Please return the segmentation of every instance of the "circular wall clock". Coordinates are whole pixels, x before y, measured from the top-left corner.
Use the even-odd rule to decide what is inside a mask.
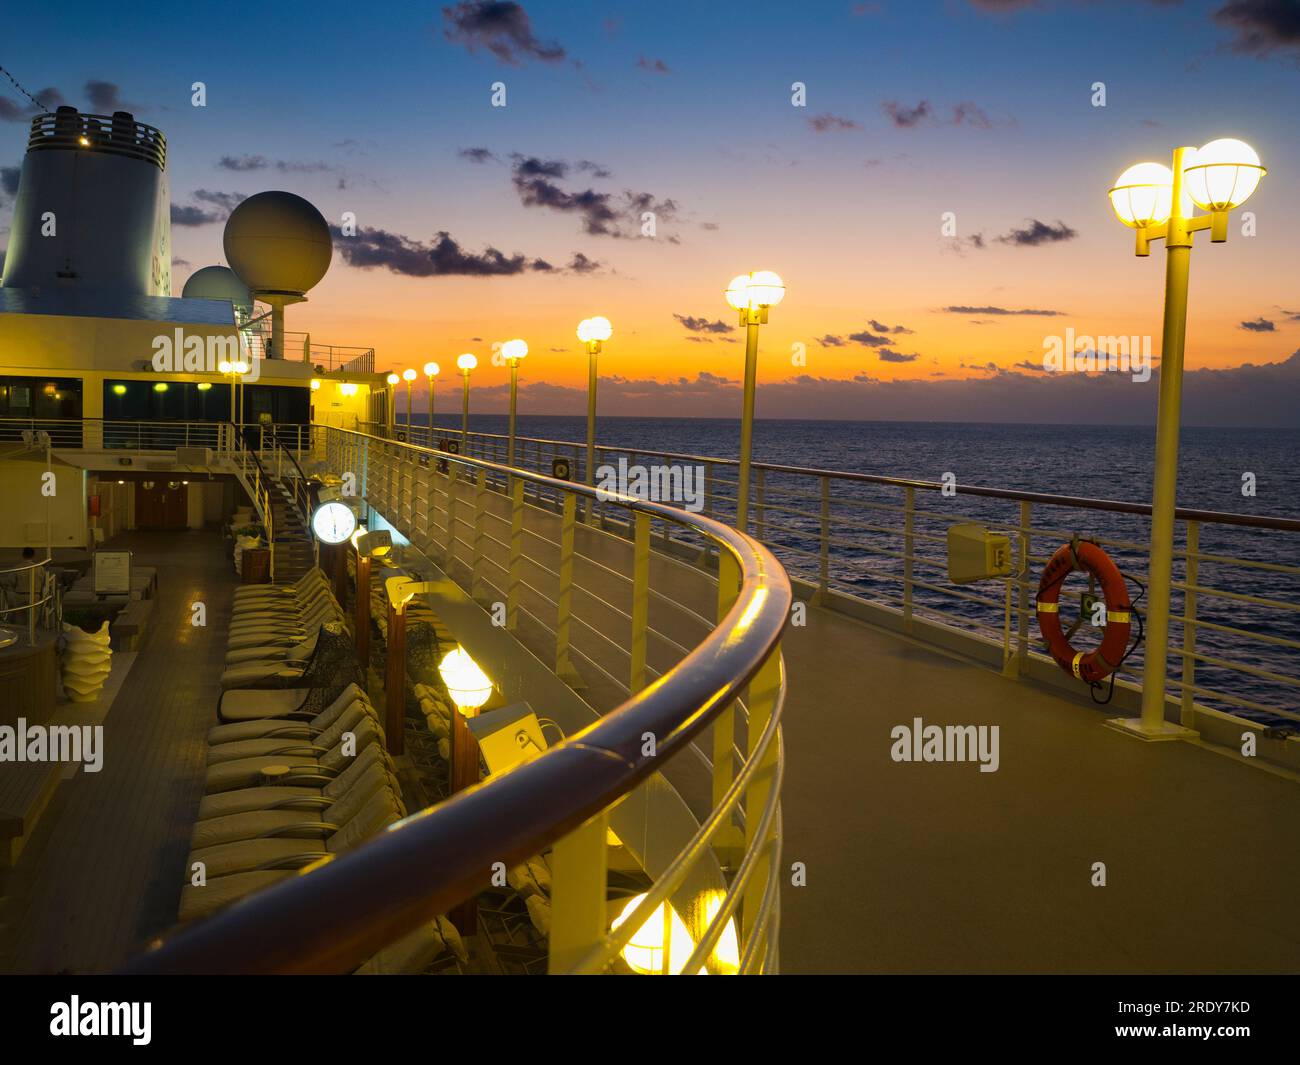
[[[328,544],[339,544],[348,540],[356,529],[357,519],[350,506],[338,501],[330,501],[319,506],[312,515],[311,525],[313,533],[322,542]]]

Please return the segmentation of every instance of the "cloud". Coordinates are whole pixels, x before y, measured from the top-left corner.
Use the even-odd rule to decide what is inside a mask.
[[[1259,333],[1268,332],[1275,332],[1275,325],[1273,321],[1265,319],[1262,316],[1253,321],[1245,321],[1241,322],[1239,328],[1245,330]]]
[[[915,361],[920,357],[918,353],[904,353],[887,349],[876,352],[881,361],[896,363],[903,363]]]
[[[980,106],[971,101],[961,101],[950,106],[950,119],[945,122],[940,120],[938,111],[929,99],[922,98],[915,106],[910,107],[894,99],[882,101],[882,110],[897,129],[912,129],[924,125],[948,125],[954,127],[966,126],[975,129],[988,130],[994,128],[994,123]]]
[[[442,8],[444,37],[450,42],[463,45],[473,55],[482,47],[502,62],[516,67],[531,59],[547,62],[560,62],[566,58],[566,50],[557,42],[543,42],[534,34],[529,16],[521,4],[507,0],[464,0],[460,3]]]
[[[835,335],[827,334],[818,339],[818,343],[823,346],[832,347],[837,347],[844,346],[846,342],[843,337]]]
[[[734,327],[720,319],[711,321],[704,317],[696,317],[674,313],[673,317],[678,321],[688,330],[698,333],[728,333],[733,331]]]
[[[874,319],[869,319],[868,323],[871,328],[878,333],[901,335],[911,335],[914,331],[901,325],[891,327]]]
[[[569,272],[582,275],[598,272],[603,268],[603,264],[591,259],[581,252],[575,252],[570,262],[566,268]]]
[[[658,74],[666,75],[670,73],[670,69],[662,59],[656,58],[651,60],[643,55],[638,58],[637,65],[638,68]]]
[[[617,237],[631,236],[635,231],[634,224],[644,212],[653,212],[659,222],[675,219],[678,205],[672,199],[658,200],[650,193],[625,190],[620,195],[588,188],[576,191],[565,189],[557,182],[569,177],[572,172],[586,172],[597,178],[611,177],[610,172],[602,166],[585,160],[573,164],[560,160],[516,154],[512,155],[513,165],[512,182],[523,206],[579,215],[583,231],[590,235]]]
[[[1045,317],[1064,316],[1066,312],[1058,310],[1032,309],[1011,309],[994,306],[979,306],[951,305],[941,309],[944,313],[970,315],[1027,316],[1038,316]]]
[[[16,196],[18,189],[21,172],[21,166],[0,167],[0,191],[10,196]]]
[[[1300,7],[1292,0],[1235,0],[1223,4],[1213,14],[1214,22],[1236,34],[1229,46],[1233,51],[1261,58],[1268,58],[1276,52],[1292,53],[1293,58],[1300,57]]]
[[[1040,0],[971,0],[972,5],[978,9],[993,12],[1009,12],[1038,6]]]
[[[845,118],[827,112],[819,115],[808,117],[807,122],[814,131],[818,133],[853,130],[860,128],[859,123],[853,120]]]
[[[522,254],[508,255],[490,245],[480,253],[467,252],[445,231],[438,231],[431,242],[425,243],[381,229],[359,229],[356,236],[344,237],[338,227],[331,227],[337,249],[349,265],[362,269],[383,268],[400,275],[414,277],[449,276],[472,276],[479,277],[508,276],[531,272],[549,272],[555,268],[543,259],[530,259]]]
[[[878,348],[894,344],[893,339],[888,336],[877,335],[865,330],[863,331],[849,334],[848,339],[864,346],[874,347]]]
[[[172,225],[190,228],[211,224],[225,220],[233,210],[246,196],[241,193],[229,193],[203,189],[199,189],[192,194],[192,198],[207,206],[171,204],[170,215]]]
[[[12,122],[27,122],[43,109],[25,101],[21,104],[4,97],[0,97],[0,120]],[[68,101],[57,88],[48,87],[34,94],[35,98],[48,110],[52,110]]]
[[[933,112],[932,104],[926,99],[921,99],[915,107],[908,107],[895,100],[887,100],[882,103],[882,109],[896,128],[905,129],[913,128],[932,118]]]
[[[97,113],[110,115],[115,111],[121,110],[132,111],[142,110],[140,105],[129,103],[121,98],[120,87],[114,83],[100,80],[89,80],[84,85],[83,92],[91,107]]]
[[[496,155],[488,149],[481,147],[473,147],[462,149],[458,152],[458,156],[466,159],[472,162],[480,164],[490,161],[499,161]]]
[[[1030,247],[1070,240],[1078,236],[1077,231],[1058,219],[1054,225],[1035,219],[1029,219],[1026,228],[1013,229],[1006,234],[995,238],[999,243],[1013,246]]]
[[[270,165],[268,160],[262,155],[245,155],[237,157],[233,156],[224,156],[218,159],[217,167],[231,171],[242,172],[260,170]]]

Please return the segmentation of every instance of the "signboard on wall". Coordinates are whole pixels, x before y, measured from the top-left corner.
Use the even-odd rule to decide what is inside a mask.
[[[96,550],[93,555],[93,586],[95,595],[129,595],[131,590],[131,566],[132,552],[128,550]]]

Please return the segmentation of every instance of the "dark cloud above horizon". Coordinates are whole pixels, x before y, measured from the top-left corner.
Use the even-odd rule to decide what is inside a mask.
[[[946,120],[928,98],[921,98],[915,106],[906,105],[895,99],[882,100],[881,109],[896,129],[914,129],[924,125],[944,125],[954,127],[966,127],[984,130],[992,129],[994,124],[983,109],[972,101],[962,101],[950,106]]]
[[[848,380],[804,374],[780,381],[764,382],[758,393],[758,417],[905,421],[1023,423],[1027,421],[1076,424],[1085,409],[1093,422],[1109,425],[1153,425],[1155,420],[1158,370],[1147,383],[1134,383],[1128,375],[1049,373],[1027,360],[1007,368],[985,363],[980,377],[881,380],[863,372]],[[1199,426],[1258,426],[1300,428],[1300,350],[1282,362],[1184,372],[1183,424]],[[703,372],[692,378],[683,376],[663,381],[601,378],[601,409],[612,415],[644,415],[647,401],[671,401],[673,413],[683,417],[715,417],[732,410],[739,399],[740,382]],[[527,382],[521,386],[529,411],[539,414],[580,414],[586,407],[586,387]],[[477,391],[491,412],[504,412],[509,386],[503,383]]]
[[[247,172],[274,169],[281,173],[312,173],[331,172],[338,169],[336,165],[320,161],[274,160],[261,155],[246,155],[239,156],[222,156],[216,164],[218,168],[236,172]]]
[[[637,62],[637,67],[652,73],[663,75],[672,73],[665,61],[659,58],[649,59],[646,56],[640,55]]]
[[[465,0],[442,8],[443,36],[451,43],[462,45],[472,54],[485,50],[507,65],[520,66],[530,59],[545,62],[561,62],[567,58],[567,51],[559,42],[542,40],[534,33],[530,17],[522,5],[510,0]]]
[[[1300,5],[1291,0],[1232,0],[1221,5],[1212,15],[1215,23],[1235,34],[1228,47],[1233,51],[1258,58],[1270,58],[1276,53],[1290,53],[1291,59],[1300,59]]]
[[[120,86],[112,82],[99,79],[90,79],[83,84],[80,96],[85,103],[85,112],[97,114],[111,114],[118,110],[137,112],[149,109],[144,105],[122,99]],[[42,107],[38,107],[26,100],[19,102],[0,95],[0,121],[17,122],[27,122],[42,112]],[[69,98],[58,88],[50,86],[33,94],[45,110],[51,111],[69,103]]]
[[[355,236],[344,236],[340,228],[333,225],[331,229],[335,247],[348,265],[362,269],[382,268],[404,277],[494,277],[536,273],[573,274],[588,275],[604,269],[604,264],[576,251],[567,265],[559,267],[541,257],[529,257],[521,253],[507,254],[490,245],[480,252],[467,251],[446,231],[438,231],[431,242],[423,242],[381,229],[360,228]]]
[[[224,221],[239,203],[246,198],[246,194],[233,192],[225,192],[203,189],[197,189],[192,195],[192,199],[199,201],[198,204],[184,205],[172,203],[170,209],[170,217],[172,225],[189,228],[193,228]]]
[[[1242,321],[1238,327],[1244,330],[1259,333],[1266,332],[1272,333],[1276,331],[1275,323],[1260,316],[1256,320],[1250,321]]]
[[[1054,225],[1037,219],[1030,219],[1024,228],[1014,228],[1005,234],[994,238],[997,242],[1007,245],[1021,247],[1035,247],[1045,244],[1062,242],[1076,238],[1078,234],[1076,230],[1059,220]]]
[[[1060,310],[1040,309],[1012,309],[995,306],[984,306],[950,305],[941,309],[943,313],[970,315],[1010,316],[1028,316],[1051,317],[1063,316],[1068,313]]]
[[[705,317],[699,317],[674,313],[673,317],[688,330],[697,333],[707,333],[720,334],[732,332],[735,327],[720,319],[710,320]]]
[[[515,153],[512,157],[512,183],[522,205],[578,216],[583,232],[593,236],[630,237],[637,233],[641,214],[653,211],[657,223],[676,220],[679,206],[671,199],[660,200],[650,193],[625,189],[619,194],[588,188],[576,190],[566,189],[558,183],[580,172],[601,180],[613,176],[606,168],[586,160],[575,163]],[[676,236],[666,236],[667,242],[678,243]]]
[[[860,124],[856,121],[832,114],[829,111],[821,114],[807,118],[808,125],[817,133],[855,130],[860,128]]]

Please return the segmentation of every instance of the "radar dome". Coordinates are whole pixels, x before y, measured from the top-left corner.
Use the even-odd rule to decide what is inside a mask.
[[[307,200],[286,191],[267,191],[248,197],[237,206],[226,222],[223,239],[225,255],[235,273],[255,294],[270,293],[302,294],[317,284],[327,272],[332,256],[332,242],[327,223],[319,211]]]
[[[248,286],[228,267],[214,265],[201,268],[192,274],[184,284],[182,298],[230,300],[236,310],[242,312],[245,317],[251,315],[253,300]]]

